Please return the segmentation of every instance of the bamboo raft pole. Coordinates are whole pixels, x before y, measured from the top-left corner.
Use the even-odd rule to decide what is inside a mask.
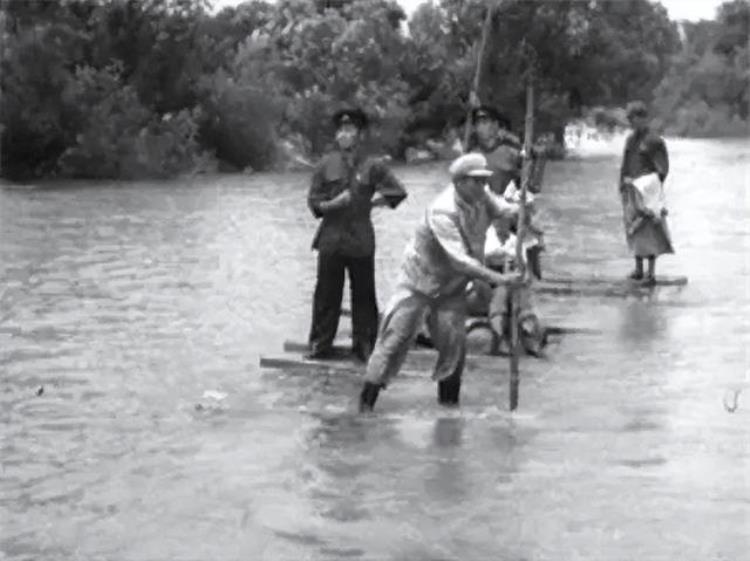
[[[487,9],[483,25],[480,47],[478,49],[475,72],[473,77],[472,88],[470,94],[470,99],[464,131],[464,139],[463,146],[465,152],[468,148],[471,131],[471,122],[472,112],[474,108],[474,100],[478,93],[481,77],[481,71],[486,49],[487,40],[491,28],[491,24],[496,4],[494,1]]]
[[[534,62],[530,56],[527,72],[525,130],[522,156],[523,160],[520,201],[516,233],[516,262],[520,277],[526,275],[524,240],[526,225],[526,206],[528,186],[533,166],[531,155],[533,132],[534,106]],[[521,348],[518,322],[520,314],[520,291],[525,289],[522,287],[514,287],[511,291],[511,336],[509,404],[510,410],[514,411],[518,405],[520,378],[519,367]]]

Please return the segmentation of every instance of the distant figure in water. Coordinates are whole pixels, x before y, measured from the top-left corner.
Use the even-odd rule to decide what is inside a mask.
[[[655,263],[658,255],[674,253],[673,247],[666,220],[667,213],[663,185],[669,170],[668,152],[664,140],[649,128],[647,108],[643,102],[636,101],[628,104],[627,115],[633,131],[627,138],[621,167],[619,188],[623,207],[626,237],[628,245],[635,257],[635,268],[629,277],[646,285],[656,284],[655,271]],[[648,260],[648,270],[644,276],[643,259]]]

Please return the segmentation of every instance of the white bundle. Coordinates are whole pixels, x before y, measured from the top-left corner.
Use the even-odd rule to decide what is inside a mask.
[[[506,270],[514,265],[516,256],[516,242],[517,238],[513,233],[509,234],[505,242],[501,241],[494,226],[490,226],[487,233],[485,248],[485,261],[488,266],[504,266]],[[527,244],[524,244],[524,249],[528,249]]]
[[[663,184],[656,173],[646,174],[633,180],[633,185],[637,192],[640,193],[644,207],[658,217],[660,216],[662,210],[666,209],[666,202]]]
[[[520,204],[521,200],[521,190],[516,184],[514,180],[511,180],[506,188],[504,194],[504,198],[509,202]],[[533,193],[532,193],[527,190],[526,197],[526,203],[529,204],[533,203],[535,198]]]

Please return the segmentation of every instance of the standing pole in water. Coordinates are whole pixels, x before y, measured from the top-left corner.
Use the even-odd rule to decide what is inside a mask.
[[[522,166],[520,202],[516,232],[516,263],[520,275],[526,275],[524,240],[526,225],[526,204],[528,185],[531,177],[532,165],[531,153],[532,147],[534,108],[534,62],[533,50],[526,53],[528,64],[526,74],[526,107],[524,140],[522,152]],[[519,382],[519,362],[521,349],[519,327],[521,293],[522,287],[514,287],[511,291],[511,308],[510,313],[511,333],[510,374],[510,385],[509,392],[510,410],[514,411],[518,407]]]
[[[467,151],[471,132],[471,116],[475,99],[478,101],[478,91],[480,84],[481,72],[488,36],[490,31],[495,2],[492,2],[487,9],[482,31],[481,42],[478,51],[476,65],[470,95],[470,101],[464,131],[464,141],[463,143],[464,151]]]

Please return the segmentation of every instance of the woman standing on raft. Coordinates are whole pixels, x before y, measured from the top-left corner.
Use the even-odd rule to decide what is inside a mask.
[[[628,104],[627,115],[633,131],[627,138],[620,173],[620,182],[619,186],[623,208],[627,243],[635,257],[635,269],[628,277],[648,285],[655,285],[655,262],[658,255],[674,253],[673,247],[666,221],[667,210],[665,204],[663,185],[669,170],[669,163],[666,145],[663,139],[649,128],[647,110],[644,103],[637,101]],[[644,258],[648,260],[648,271],[644,276],[643,263]]]

